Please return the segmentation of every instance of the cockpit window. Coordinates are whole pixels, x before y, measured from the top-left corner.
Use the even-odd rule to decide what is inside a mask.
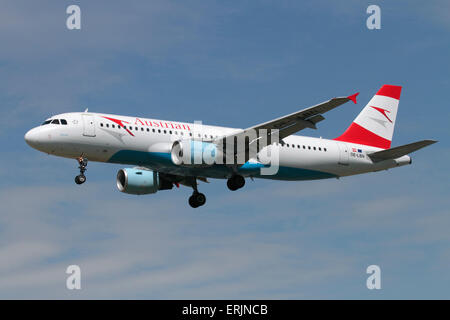
[[[59,120],[57,119],[55,119],[50,123],[55,124],[60,124]]]
[[[42,125],[46,125],[50,123],[51,123],[52,120],[47,120],[43,123],[42,124]]]
[[[62,119],[60,120],[62,125],[67,125],[67,121],[64,119]]]

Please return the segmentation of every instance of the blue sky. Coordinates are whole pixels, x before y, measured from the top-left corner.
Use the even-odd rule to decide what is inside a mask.
[[[446,1],[315,1],[309,4],[298,1],[94,1],[15,1],[3,1],[0,13],[0,101],[2,160],[0,170],[0,298],[267,298],[271,299],[352,298],[450,298],[450,249],[448,102],[450,63],[450,4]],[[340,135],[383,83],[403,86],[393,146],[427,138],[440,142],[413,155],[413,165],[375,174],[312,182],[248,181],[244,189],[232,194],[222,180],[199,186],[209,199],[204,207],[194,210],[186,204],[191,190],[184,188],[141,197],[122,194],[115,188],[116,165],[89,163],[87,184],[80,187],[72,183],[77,170],[75,161],[47,156],[28,147],[22,138],[25,132],[52,114],[85,110],[184,121],[202,120],[206,124],[247,127],[335,97],[360,92],[358,105],[348,104],[327,114],[317,131],[305,130],[301,134],[331,138]],[[67,265],[79,264],[82,271],[82,291],[68,291],[65,287]],[[65,26],[67,5],[78,4],[82,12],[82,30],[69,32]],[[366,287],[366,268],[373,263],[382,267],[382,290],[370,292]],[[379,4],[382,14],[382,30],[370,31],[365,27],[367,5]]]

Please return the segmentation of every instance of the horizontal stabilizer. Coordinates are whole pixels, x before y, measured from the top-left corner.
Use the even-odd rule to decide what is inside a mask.
[[[385,160],[395,159],[413,152],[432,144],[438,142],[434,140],[423,140],[416,142],[397,147],[368,154],[368,155],[372,160],[374,162],[379,162]]]

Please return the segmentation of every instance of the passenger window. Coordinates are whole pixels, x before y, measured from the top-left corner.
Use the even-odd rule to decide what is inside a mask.
[[[135,130],[138,131],[138,127],[135,127]]]
[[[324,148],[324,152],[328,151],[326,150],[328,149]]]
[[[323,150],[320,148],[322,147],[317,148],[319,149],[319,151]]]
[[[152,132],[155,133],[155,129],[152,129]]]
[[[158,133],[161,133],[161,131],[162,130],[158,129]]]
[[[316,150],[316,147],[313,147],[313,150]]]
[[[308,146],[308,149],[311,150],[311,148],[312,147]]]
[[[148,132],[150,132],[150,129],[148,128],[145,130]]]
[[[103,127],[103,123],[100,123],[100,126]]]
[[[106,124],[106,127],[109,128],[109,124]]]
[[[52,120],[51,124],[58,124],[59,126],[60,123],[58,119],[53,119],[55,120]]]
[[[62,119],[60,120],[62,125],[67,125],[67,121],[64,119]]]
[[[172,131],[170,129],[169,134],[172,134]]]
[[[115,126],[116,125],[112,124],[112,128],[115,128]]]
[[[164,134],[166,134],[168,132],[165,130],[163,130]]]
[[[144,131],[144,129],[145,128],[141,127],[141,131]]]
[[[129,126],[129,130],[132,130],[134,128],[131,126]]]

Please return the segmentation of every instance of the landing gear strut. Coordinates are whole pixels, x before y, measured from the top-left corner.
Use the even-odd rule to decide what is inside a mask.
[[[88,163],[88,159],[81,156],[77,159],[79,165],[80,175],[76,176],[75,179],[75,183],[79,185],[84,183],[86,181],[86,177],[84,174],[84,173],[87,169],[86,168]]]
[[[227,184],[228,188],[232,191],[235,191],[241,188],[245,185],[245,178],[240,175],[235,175],[233,176],[227,180]]]
[[[192,208],[196,208],[204,205],[206,201],[206,196],[202,193],[199,192],[197,188],[197,182],[195,178],[194,178],[192,183],[192,187],[194,191],[192,195],[189,198],[189,203]]]

